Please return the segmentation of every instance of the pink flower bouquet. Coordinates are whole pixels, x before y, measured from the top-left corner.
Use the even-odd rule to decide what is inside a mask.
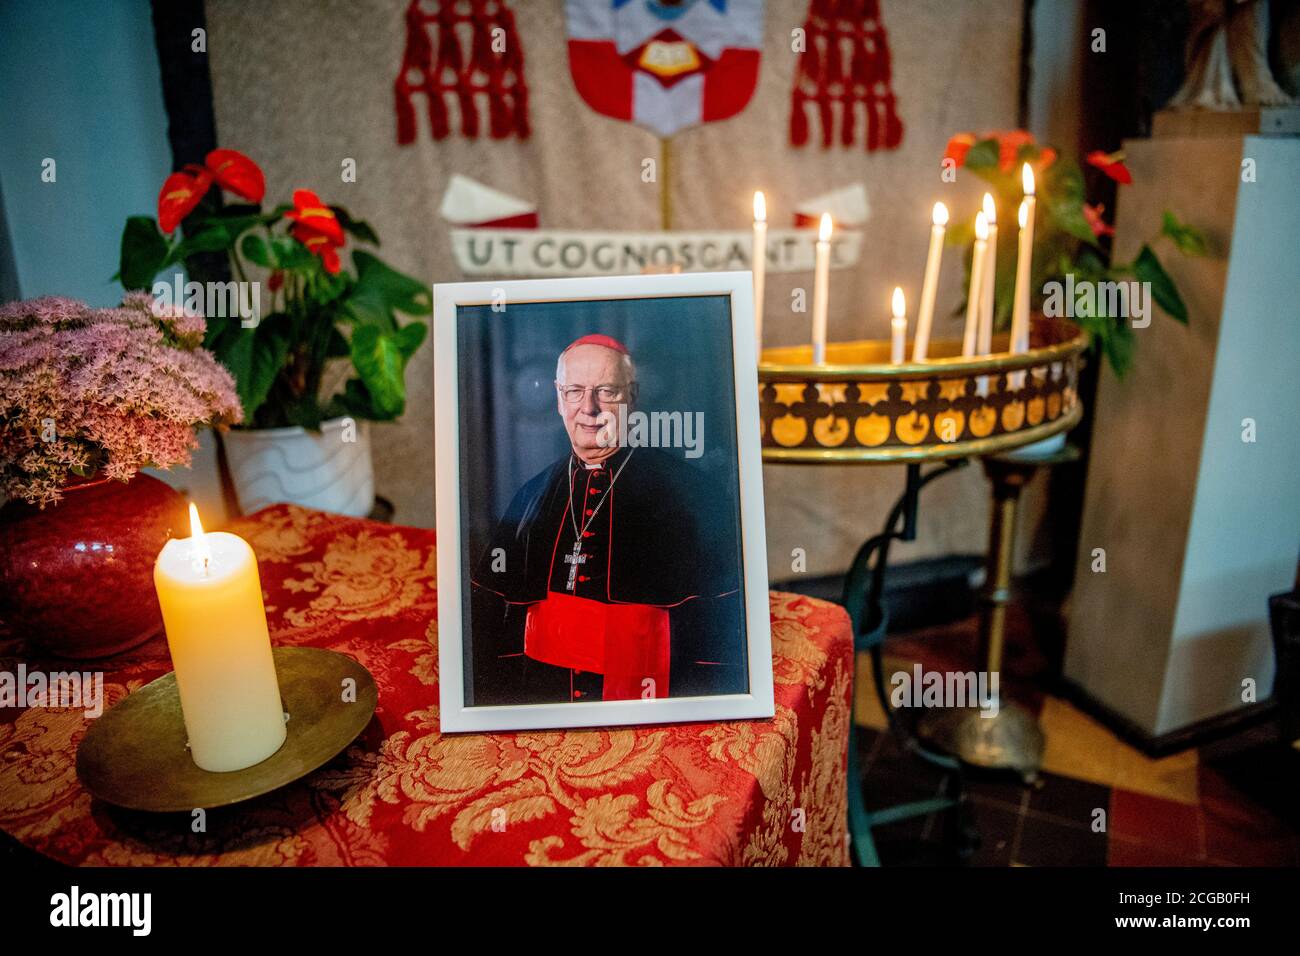
[[[205,319],[189,314],[156,314],[149,294],[131,292],[117,308],[97,309],[66,298],[49,297],[0,305],[0,495],[42,506],[59,500],[63,486],[74,476],[100,475],[125,481],[146,465],[164,468],[189,464],[196,426],[235,424],[243,416],[230,374],[202,347]]]

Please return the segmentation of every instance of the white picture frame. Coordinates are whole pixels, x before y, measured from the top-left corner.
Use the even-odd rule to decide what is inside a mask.
[[[434,284],[435,416],[438,622],[440,724],[443,732],[495,731],[648,724],[774,717],[774,698],[760,441],[760,427],[751,272],[731,272],[470,282]],[[504,303],[503,317],[511,306],[530,303],[585,302],[631,299],[689,298],[720,295],[729,298],[732,367],[740,522],[742,602],[746,648],[747,692],[703,696],[466,706],[464,663],[466,618],[462,529],[460,380],[462,360],[457,318],[460,308]]]

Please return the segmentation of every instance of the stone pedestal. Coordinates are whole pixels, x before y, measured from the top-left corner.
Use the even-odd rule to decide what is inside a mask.
[[[1065,667],[1066,678],[1144,745],[1156,750],[1179,745],[1204,723],[1230,719],[1234,713],[1271,694],[1275,664],[1267,624],[1268,595],[1286,590],[1294,579],[1300,539],[1300,261],[1300,137],[1234,135],[1210,137],[1163,137],[1124,144],[1135,183],[1120,190],[1115,255],[1125,262],[1158,234],[1164,209],[1207,232],[1213,251],[1209,258],[1186,258],[1165,239],[1153,243],[1189,307],[1190,323],[1184,328],[1157,309],[1148,328],[1136,330],[1135,367],[1122,383],[1106,370],[1099,391]],[[1104,550],[1105,572],[1095,571],[1100,553]]]

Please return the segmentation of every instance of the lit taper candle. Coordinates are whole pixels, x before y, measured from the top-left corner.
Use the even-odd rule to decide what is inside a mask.
[[[988,227],[988,235],[985,266],[986,274],[981,286],[981,295],[979,325],[975,354],[983,355],[990,354],[995,305],[997,251],[998,247],[998,233],[996,204],[991,194],[986,192],[983,198],[983,209]]]
[[[762,348],[766,259],[767,217],[765,198],[762,191],[756,191],[753,200],[753,230],[751,260],[752,270],[757,354],[761,357]]]
[[[949,215],[945,205],[941,202],[936,202],[932,211],[932,226],[913,346],[913,361],[924,361],[927,357],[942,256],[944,238]]]
[[[1035,183],[1032,169],[1027,162],[1022,168],[1022,178],[1025,194],[1019,209],[1019,237],[1010,340],[1010,351],[1017,354],[1027,351],[1029,343],[1029,291],[1031,279],[1035,205]]]
[[[832,229],[832,221],[829,213],[822,213],[816,247],[812,339],[814,364],[824,364],[826,357],[830,257]]]
[[[962,353],[966,357],[973,356],[977,347],[983,284],[988,279],[985,264],[988,235],[988,221],[983,211],[976,214],[975,235],[971,264]]]
[[[891,321],[891,364],[902,364],[906,359],[906,347],[907,325],[905,297],[903,291],[900,287],[895,287],[892,294],[891,305],[892,316]]]
[[[265,615],[256,560],[250,545],[236,535],[223,532],[204,533],[194,504],[190,504],[191,538],[167,541],[155,563],[154,580],[174,669],[191,756],[201,769],[214,772],[236,771],[255,765],[275,753],[286,740],[285,720]]]

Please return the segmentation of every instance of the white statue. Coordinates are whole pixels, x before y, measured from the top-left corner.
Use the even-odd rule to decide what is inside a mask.
[[[1269,0],[1189,0],[1193,22],[1189,32],[1186,80],[1169,104],[1173,108],[1184,109],[1237,110],[1243,107],[1284,106],[1294,102],[1273,78],[1268,59],[1269,19]]]

